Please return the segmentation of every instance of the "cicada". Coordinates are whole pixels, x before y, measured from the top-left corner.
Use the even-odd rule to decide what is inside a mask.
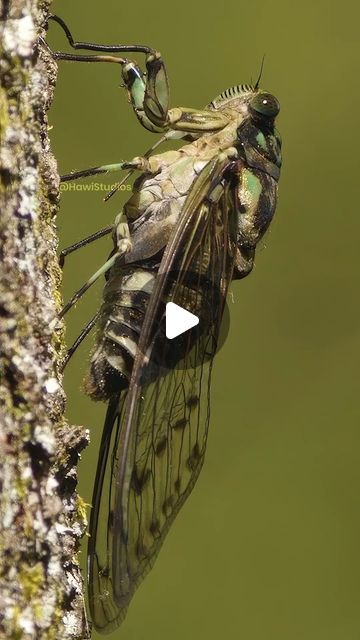
[[[146,129],[163,135],[150,151],[129,161],[89,169],[64,176],[64,180],[111,171],[140,171],[131,196],[111,227],[89,237],[88,242],[112,230],[113,246],[109,259],[63,309],[62,316],[101,274],[106,276],[102,305],[96,316],[97,335],[85,387],[91,398],[108,402],[92,501],[88,561],[89,606],[93,623],[99,632],[109,632],[121,623],[136,589],[153,564],[172,523],[194,486],[204,460],[210,417],[210,385],[213,360],[218,342],[225,301],[231,281],[248,276],[253,266],[256,246],[269,226],[275,211],[281,163],[281,138],[274,125],[280,105],[272,94],[259,88],[259,78],[255,85],[237,85],[222,92],[203,109],[177,107],[170,109],[167,73],[160,52],[142,45],[99,45],[74,41],[68,28],[60,18],[52,16],[62,27],[72,48],[102,52],[94,55],[51,52],[55,59],[120,64],[122,80],[137,118]],[[165,307],[169,300],[200,317],[198,325],[172,341],[166,338],[164,328]],[[160,142],[181,138],[185,143],[180,149],[154,153]],[[146,74],[133,60],[116,55],[130,52],[145,54]],[[91,321],[72,349],[71,353],[96,321]],[[85,240],[64,251],[63,255],[84,244]]]

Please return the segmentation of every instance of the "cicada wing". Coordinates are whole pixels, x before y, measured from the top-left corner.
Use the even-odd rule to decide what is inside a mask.
[[[212,361],[216,348],[228,285],[231,280],[236,244],[236,212],[232,202],[233,190],[229,175],[231,162],[212,161],[201,173],[186,200],[179,225],[172,235],[165,250],[145,316],[126,400],[108,410],[112,413],[109,420],[116,427],[107,439],[110,480],[101,501],[107,501],[104,510],[105,518],[100,522],[99,493],[95,494],[97,516],[93,520],[94,529],[90,533],[94,538],[89,555],[90,568],[89,583],[90,608],[94,625],[99,630],[108,632],[120,624],[135,590],[153,564],[171,524],[193,487],[203,464],[210,416],[210,382]],[[170,300],[200,317],[200,324],[173,341],[166,340],[164,333],[164,304]],[[109,527],[102,549],[97,530],[99,526]],[[110,456],[110,446],[115,448]]]
[[[110,401],[106,415],[100,447],[92,500],[92,507],[90,515],[88,550],[88,575],[89,605],[92,619],[97,629],[103,632],[109,632],[118,626],[119,610],[112,597],[112,578],[109,560],[111,556],[112,538],[113,527],[112,522],[114,510],[115,472],[115,457],[119,449],[118,443],[127,392],[122,392],[119,396]]]

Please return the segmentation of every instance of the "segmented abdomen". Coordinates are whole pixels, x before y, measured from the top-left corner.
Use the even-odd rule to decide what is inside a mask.
[[[101,307],[95,348],[91,358],[90,369],[85,379],[85,390],[93,400],[106,400],[128,386],[134,358],[145,313],[150,295],[152,291],[158,265],[150,261],[145,261],[142,265],[131,265],[125,266],[117,262],[111,270],[103,292],[103,302]]]

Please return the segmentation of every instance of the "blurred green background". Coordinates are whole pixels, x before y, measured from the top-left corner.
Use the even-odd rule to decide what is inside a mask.
[[[249,278],[232,286],[230,334],[214,365],[212,421],[206,462],[196,488],[177,519],[154,568],[136,594],[125,622],[112,639],[201,640],[236,637],[248,640],[356,640],[360,638],[359,398],[359,210],[358,146],[356,140],[359,93],[357,52],[359,11],[358,3],[300,2],[253,0],[211,4],[205,1],[172,3],[159,0],[155,3],[81,0],[71,3],[55,1],[51,9],[65,19],[76,38],[103,43],[145,42],[159,49],[167,62],[173,105],[201,107],[227,87],[256,79],[262,56],[266,54],[262,86],[277,95],[282,108],[278,123],[283,139],[284,160],[277,216],[257,255],[256,268]],[[120,86],[119,68],[111,66],[62,63],[50,118],[53,147],[61,172],[128,159],[143,152],[156,138],[140,127]],[[91,443],[80,464],[80,492],[89,503],[105,406],[87,400],[81,388],[92,338],[76,353],[65,375],[69,421],[90,427]],[[62,248],[112,222],[126,196],[119,194],[103,205],[101,192],[63,192],[58,224]],[[107,237],[69,257],[64,269],[64,299],[68,298],[107,257],[111,241]],[[101,302],[101,282],[67,316],[67,336],[70,344]],[[48,38],[53,48],[69,50],[60,28],[52,24]],[[114,177],[97,178],[96,183],[111,184]]]

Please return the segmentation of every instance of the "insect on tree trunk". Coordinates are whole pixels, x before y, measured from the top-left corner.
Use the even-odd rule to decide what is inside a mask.
[[[87,638],[88,634],[84,613],[83,587],[76,554],[85,526],[85,518],[76,494],[76,464],[79,453],[87,443],[87,434],[84,428],[67,426],[63,416],[65,401],[56,366],[63,352],[62,339],[58,332],[55,338],[49,327],[60,306],[59,286],[60,274],[56,254],[57,242],[54,218],[57,209],[59,178],[56,165],[49,148],[46,112],[51,102],[57,69],[48,54],[34,47],[45,23],[49,4],[49,0],[0,0],[0,351],[0,638]]]

